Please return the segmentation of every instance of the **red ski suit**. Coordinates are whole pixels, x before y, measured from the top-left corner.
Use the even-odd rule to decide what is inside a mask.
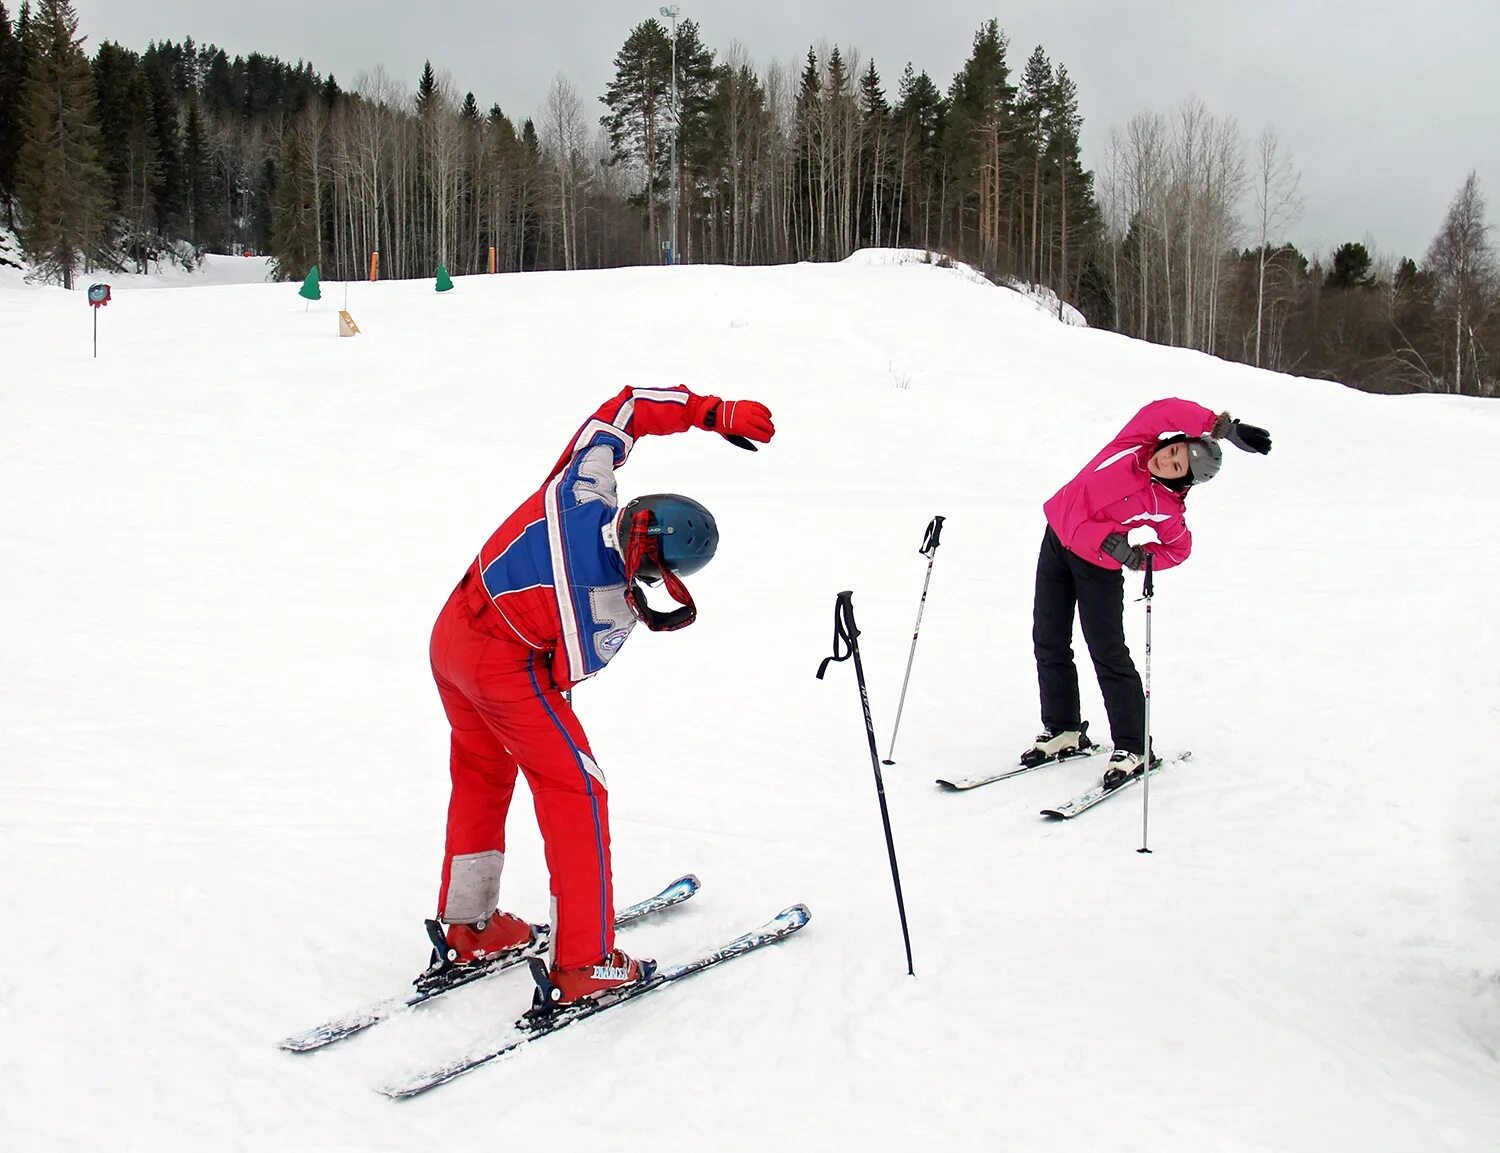
[[[487,916],[496,908],[505,849],[504,828],[518,770],[525,773],[542,835],[552,894],[552,964],[563,969],[596,963],[613,950],[613,910],[607,788],[588,741],[563,691],[600,671],[623,644],[637,620],[625,601],[625,567],[612,531],[618,503],[613,470],[624,464],[638,436],[678,433],[700,425],[704,408],[718,401],[675,388],[626,388],[586,421],[540,488],[496,529],[449,598],[434,627],[430,649],[433,672],[451,728],[451,794],[437,915],[447,923],[469,923]]]

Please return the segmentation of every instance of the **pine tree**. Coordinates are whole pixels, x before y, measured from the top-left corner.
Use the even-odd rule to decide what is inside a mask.
[[[1006,237],[1001,231],[1007,220],[1004,210],[1005,198],[1015,196],[1005,180],[1013,150],[1010,140],[1015,89],[1009,82],[1009,68],[1005,58],[1009,42],[992,18],[976,32],[970,57],[950,86],[949,101],[951,112],[946,142],[949,160],[956,179],[959,202],[958,239],[962,248],[966,216],[972,204],[982,261],[992,269],[999,266]]]
[[[419,81],[415,102],[416,110],[419,116],[424,115],[432,105],[437,94],[437,84],[431,63],[428,59],[424,64],[424,68]]]
[[[1064,66],[1058,65],[1050,94],[1048,162],[1050,171],[1057,175],[1059,215],[1058,247],[1060,266],[1055,285],[1060,301],[1077,297],[1081,289],[1081,280],[1073,281],[1074,253],[1088,249],[1098,237],[1101,219],[1093,188],[1094,174],[1082,166],[1080,138],[1082,119],[1079,114],[1076,86]],[[1080,279],[1085,266],[1079,261],[1075,266]]]
[[[703,204],[721,155],[721,143],[712,131],[712,113],[718,75],[715,52],[702,41],[698,22],[684,19],[677,26],[677,81],[680,111],[680,134],[678,154],[684,261],[695,260],[693,220],[698,214],[695,209]]]
[[[278,281],[302,278],[317,260],[317,224],[310,162],[300,136],[296,131],[288,131],[284,138],[272,212],[271,253]]]
[[[200,248],[220,248],[225,242],[222,226],[222,214],[217,210],[223,199],[223,188],[212,160],[198,99],[192,96],[188,102],[187,119],[183,136],[183,195],[186,214],[187,236],[191,243]]]
[[[136,262],[138,271],[147,272],[149,261],[159,256],[163,241],[155,225],[158,191],[161,185],[161,165],[156,146],[155,117],[150,81],[138,68],[131,68],[119,78],[125,86],[123,97],[111,93],[107,107],[103,88],[100,93],[100,104],[106,115],[105,133],[120,132],[111,151],[116,169],[116,192],[114,212],[123,223],[120,239],[125,255]]]
[[[854,238],[849,231],[858,205],[849,203],[853,198],[854,142],[857,108],[850,75],[838,46],[830,49],[825,78],[823,120],[827,133],[823,154],[827,175],[826,219],[830,228],[832,247],[823,254],[840,260],[852,250]]]
[[[17,189],[23,227],[20,239],[35,268],[46,276],[57,278],[69,289],[80,257],[91,259],[104,238],[108,179],[100,160],[94,89],[88,61],[77,33],[78,19],[69,0],[42,0],[28,28],[28,70],[24,98],[23,139],[18,160]]]
[[[131,195],[133,120],[137,114],[136,99],[138,56],[114,42],[106,41],[100,44],[91,65],[101,132],[101,160],[110,177],[110,204],[113,215],[130,218],[133,199]]]
[[[909,62],[903,74],[896,114],[910,152],[908,183],[912,186],[910,192],[905,194],[907,203],[908,232],[913,241],[920,239],[921,247],[929,249],[933,246],[933,209],[939,205],[938,185],[943,162],[942,153],[948,115],[947,105],[941,93],[926,72],[916,73]]]
[[[1361,243],[1349,242],[1339,246],[1333,253],[1330,268],[1325,281],[1325,287],[1340,289],[1371,286],[1375,283],[1371,271],[1373,260],[1366,246]]]
[[[611,165],[624,162],[640,166],[644,184],[630,202],[646,210],[651,253],[659,251],[659,189],[669,187],[668,143],[672,132],[670,102],[671,78],[671,42],[667,30],[653,18],[634,27],[614,59],[615,75],[601,99],[610,112],[599,121],[609,135]]]
[[[825,231],[818,190],[824,176],[822,150],[823,138],[821,108],[822,71],[815,50],[809,47],[794,106],[795,160],[795,183],[794,220],[797,224],[795,255],[801,260],[823,255]]]
[[[518,173],[518,239],[520,258],[518,271],[539,267],[541,244],[541,222],[539,208],[543,191],[543,161],[540,143],[533,119],[529,118],[523,122],[520,138]]]
[[[177,100],[174,81],[177,54],[171,45],[150,45],[141,60],[141,67],[149,85],[151,97],[153,143],[158,162],[157,181],[153,191],[155,203],[154,228],[164,239],[182,233],[186,214]]]
[[[209,53],[204,69],[201,92],[205,110],[213,117],[228,118],[238,114],[241,105],[234,69],[223,49],[212,48],[204,50]]]
[[[467,123],[472,125],[478,123],[480,117],[476,99],[471,90],[466,95],[460,109],[460,116]]]
[[[891,159],[891,111],[873,58],[860,81],[859,109],[862,122],[861,138],[863,146],[862,171],[867,174],[860,199],[859,215],[865,226],[860,232],[867,234],[870,246],[880,246],[883,236],[883,223],[888,207]]]
[[[1030,210],[1022,213],[1024,261],[1027,280],[1037,284],[1041,279],[1041,233],[1044,159],[1050,147],[1050,117],[1054,79],[1052,66],[1040,44],[1028,58],[1015,107],[1017,130],[1014,152],[1028,178],[1026,195],[1021,200]]]
[[[14,201],[20,137],[21,54],[18,39],[13,35],[9,16],[4,4],[0,1],[0,207],[4,208],[7,228],[14,228]]]

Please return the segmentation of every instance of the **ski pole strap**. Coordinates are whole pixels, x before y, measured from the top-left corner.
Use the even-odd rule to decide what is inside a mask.
[[[919,554],[930,557],[934,556],[940,542],[940,538],[944,517],[939,515],[933,518],[926,528],[922,544],[919,550]]]
[[[1154,594],[1153,557],[1151,551],[1142,549],[1145,555],[1144,564],[1144,582],[1143,597],[1149,600]]]
[[[849,659],[853,652],[853,644],[859,633],[853,617],[852,602],[852,591],[844,591],[837,594],[834,613],[834,629],[833,654],[821,661],[817,674],[817,679],[822,679],[830,662],[841,662]],[[842,643],[843,651],[839,651]]]

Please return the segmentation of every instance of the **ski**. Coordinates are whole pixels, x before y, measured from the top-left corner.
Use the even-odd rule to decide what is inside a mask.
[[[1055,807],[1041,810],[1042,815],[1054,818],[1067,819],[1074,817],[1142,780],[1144,774],[1138,774],[1129,778],[1112,788],[1106,788],[1102,783],[1098,783],[1090,789]],[[1191,757],[1191,751],[1185,751],[1165,758],[1149,771],[1154,776],[1168,766],[1185,761]]]
[[[947,791],[963,791],[998,782],[1057,765],[1087,759],[1098,753],[1109,753],[1112,749],[1107,745],[1092,745],[1086,750],[1044,761],[1039,764],[1031,766],[1020,765],[994,773],[973,775],[964,777],[938,778],[935,783]]]
[[[309,1052],[318,1050],[361,1032],[399,1013],[455,989],[503,971],[546,952],[550,941],[550,925],[536,925],[533,943],[484,962],[452,969],[429,983],[418,977],[416,989],[374,1003],[282,1040],[278,1048],[291,1052]],[[700,888],[699,878],[690,874],[675,880],[654,896],[621,910],[615,917],[615,929],[680,904],[691,898]]]
[[[406,1099],[422,1094],[480,1066],[507,1055],[532,1042],[555,1033],[570,1025],[675,983],[702,971],[782,940],[801,929],[811,918],[806,905],[796,904],[784,910],[766,924],[715,949],[669,968],[662,968],[646,981],[626,986],[538,1015],[527,1014],[514,1023],[508,1037],[493,1049],[463,1057],[380,1088],[381,1093],[393,1099]]]

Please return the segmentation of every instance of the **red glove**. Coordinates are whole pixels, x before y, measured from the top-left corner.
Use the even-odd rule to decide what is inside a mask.
[[[774,436],[775,430],[770,411],[765,405],[750,400],[726,401],[712,396],[700,398],[703,402],[694,416],[697,426],[718,433],[742,447],[753,448],[747,441],[768,442]]]

